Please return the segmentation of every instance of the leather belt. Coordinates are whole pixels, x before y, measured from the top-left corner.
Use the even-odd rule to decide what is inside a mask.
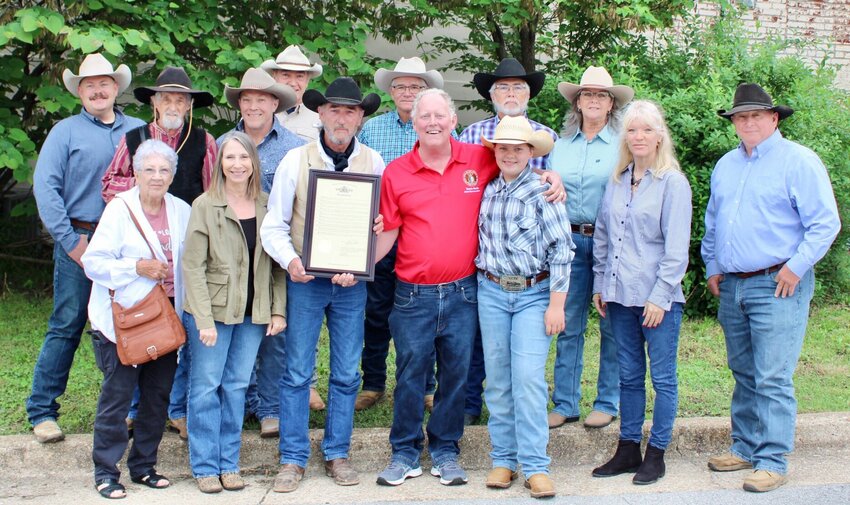
[[[94,232],[98,223],[93,223],[81,221],[75,219],[71,219],[70,222],[72,226]]]
[[[741,279],[745,279],[760,275],[767,275],[775,272],[780,270],[785,264],[783,261],[782,263],[771,266],[767,268],[755,271],[749,272],[734,272],[730,274],[733,275]]]
[[[593,224],[578,224],[580,225],[571,224],[571,228],[572,232],[581,234],[588,237],[592,237],[594,233],[595,227]]]
[[[544,271],[532,276],[527,277],[518,275],[504,276],[498,277],[483,269],[478,270],[489,280],[498,284],[504,291],[515,292],[523,291],[528,288],[544,280],[549,277],[549,271]]]

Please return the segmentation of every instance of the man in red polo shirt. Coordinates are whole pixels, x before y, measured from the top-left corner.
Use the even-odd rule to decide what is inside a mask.
[[[424,439],[422,405],[432,352],[436,349],[439,386],[427,428],[429,449],[433,465],[431,472],[444,485],[466,484],[467,475],[457,462],[459,440],[463,433],[465,386],[473,339],[478,327],[477,290],[474,262],[478,248],[478,214],[484,188],[499,172],[491,151],[482,146],[460,143],[451,138],[457,119],[451,97],[441,89],[429,89],[419,93],[411,113],[418,140],[412,151],[390,164],[384,174],[381,191],[381,213],[384,218],[384,233],[379,235],[377,259],[381,258],[398,238],[396,265],[397,283],[394,306],[389,322],[396,349],[396,386],[394,396],[394,414],[390,437],[393,454],[390,465],[378,475],[377,483],[385,485],[400,485],[407,478],[422,475],[419,461]],[[563,200],[563,186],[558,176],[547,175],[544,179],[553,184],[550,194]]]

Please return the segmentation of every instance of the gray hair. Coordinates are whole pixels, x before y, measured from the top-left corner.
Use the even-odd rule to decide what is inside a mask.
[[[414,101],[411,116],[413,118],[417,117],[419,103],[424,96],[432,95],[436,95],[444,99],[452,116],[456,116],[456,107],[450,95],[442,89],[436,88],[428,88],[428,89],[421,91],[416,97]]]
[[[578,106],[578,101],[580,97],[580,92],[578,92],[571,101],[571,108],[566,114],[562,126],[561,137],[568,138],[572,138],[582,126],[583,116]],[[610,130],[615,133],[619,133],[622,125],[622,116],[623,112],[618,105],[614,97],[609,93],[613,104],[607,119],[607,124]]]
[[[148,139],[140,144],[133,157],[133,163],[134,171],[140,169],[143,165],[145,160],[151,156],[159,156],[163,158],[168,162],[173,175],[175,173],[178,161],[178,156],[172,148],[160,140],[152,139]]]
[[[159,91],[155,92],[153,96],[152,95],[151,100],[152,106],[154,101],[159,102],[162,98],[165,93],[181,93],[187,95],[187,99],[190,105],[191,105],[193,101],[193,97],[191,93],[185,93],[176,89],[175,91],[166,91],[168,92]]]

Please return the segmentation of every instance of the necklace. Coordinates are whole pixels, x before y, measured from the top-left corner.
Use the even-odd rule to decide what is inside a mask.
[[[634,170],[632,170],[631,175],[631,187],[632,191],[636,191],[641,182],[643,178],[635,179]]]

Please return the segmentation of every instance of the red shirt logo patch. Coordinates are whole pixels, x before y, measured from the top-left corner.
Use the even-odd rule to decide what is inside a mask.
[[[466,193],[473,192],[478,192],[480,191],[478,187],[479,178],[477,172],[473,170],[468,170],[463,173],[463,180],[467,187],[465,190]]]

